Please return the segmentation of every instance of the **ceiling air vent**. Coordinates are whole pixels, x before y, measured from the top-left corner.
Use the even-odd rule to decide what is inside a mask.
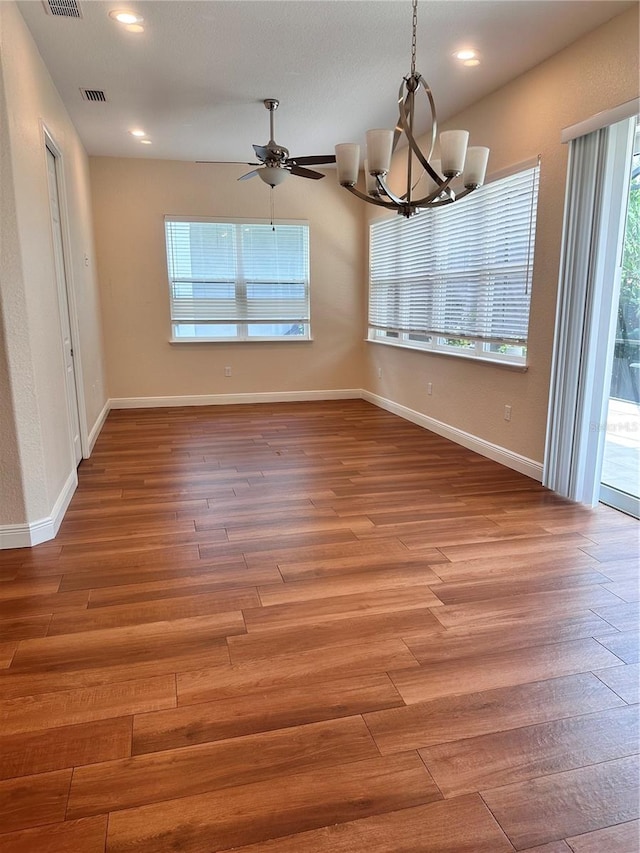
[[[106,102],[107,98],[103,90],[80,88],[83,99],[90,102]]]
[[[43,0],[43,4],[48,14],[59,17],[82,18],[82,13],[77,0]]]

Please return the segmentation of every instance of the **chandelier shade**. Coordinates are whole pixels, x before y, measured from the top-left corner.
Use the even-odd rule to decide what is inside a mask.
[[[357,144],[351,143],[342,143],[335,146],[336,163],[339,183],[343,186],[347,186],[355,184],[358,179],[360,148]]]
[[[467,149],[463,175],[463,182],[465,186],[479,186],[483,184],[486,172],[489,154],[489,149],[485,147],[474,146]]]
[[[394,134],[392,130],[380,129],[366,131],[366,148],[369,172],[373,175],[386,175],[390,169],[393,150],[393,138]]]
[[[483,184],[489,155],[489,148],[476,146],[468,147],[469,133],[465,130],[449,130],[441,133],[439,138],[440,160],[431,160],[437,138],[437,119],[434,99],[430,88],[420,73],[416,71],[417,0],[412,0],[413,19],[412,30],[411,73],[402,80],[398,95],[399,116],[395,130],[381,129],[368,130],[366,134],[366,155],[364,159],[365,193],[357,188],[360,165],[360,146],[354,143],[341,143],[335,146],[338,183],[363,201],[393,210],[408,218],[423,209],[439,207],[462,198]],[[402,195],[396,194],[387,186],[386,179],[390,171],[392,158],[404,136],[407,146],[407,170],[406,189]],[[426,97],[431,115],[431,130],[429,148],[426,153],[421,149],[414,135],[417,95],[421,90]],[[455,192],[451,185],[452,181],[462,175],[463,190]],[[417,198],[413,196],[419,183],[427,194]],[[416,162],[422,173],[416,178],[413,173]]]

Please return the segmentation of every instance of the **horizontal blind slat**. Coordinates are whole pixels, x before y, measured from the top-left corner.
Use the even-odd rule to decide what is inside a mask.
[[[378,220],[370,226],[369,325],[377,329],[494,341],[525,341],[527,337],[539,170],[536,166],[483,187],[461,202],[436,210],[427,210],[409,219],[393,218]]]

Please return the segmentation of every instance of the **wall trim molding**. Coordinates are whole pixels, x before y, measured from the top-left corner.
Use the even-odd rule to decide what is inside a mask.
[[[0,550],[31,547],[55,538],[69,504],[78,484],[77,470],[74,468],[67,479],[55,502],[50,515],[46,517],[33,522],[14,525],[0,525]]]
[[[97,418],[91,430],[88,435],[88,447],[89,451],[85,458],[89,458],[98,437],[103,427],[107,417],[111,409],[111,402],[108,398],[103,408]]]
[[[377,406],[401,417],[507,467],[538,481],[542,481],[543,469],[542,463],[536,461],[437,420],[407,407],[367,391],[362,391],[362,398]]]
[[[111,409],[148,408],[187,406],[225,405],[279,402],[289,402],[323,400],[360,399],[363,392],[359,389],[339,389],[337,390],[298,391],[265,392],[182,396],[115,398],[111,398],[110,403]]]

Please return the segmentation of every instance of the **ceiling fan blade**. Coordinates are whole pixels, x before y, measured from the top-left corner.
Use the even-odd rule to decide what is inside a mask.
[[[259,170],[255,169],[241,176],[236,180],[240,181],[245,180],[255,176],[258,175],[258,171]]]
[[[296,165],[286,167],[292,174],[300,177],[309,178],[316,180],[326,177],[322,173],[307,169],[301,167]]]
[[[256,155],[261,162],[264,162],[267,158],[269,154],[269,151],[267,146],[254,145],[252,146],[254,150]]]
[[[314,155],[316,156],[296,157],[289,158],[287,162],[299,165],[315,165],[335,163],[336,159],[335,155]]]
[[[258,166],[262,164],[256,162],[242,161],[200,161],[194,161],[198,164],[211,164],[234,165],[243,165]]]

